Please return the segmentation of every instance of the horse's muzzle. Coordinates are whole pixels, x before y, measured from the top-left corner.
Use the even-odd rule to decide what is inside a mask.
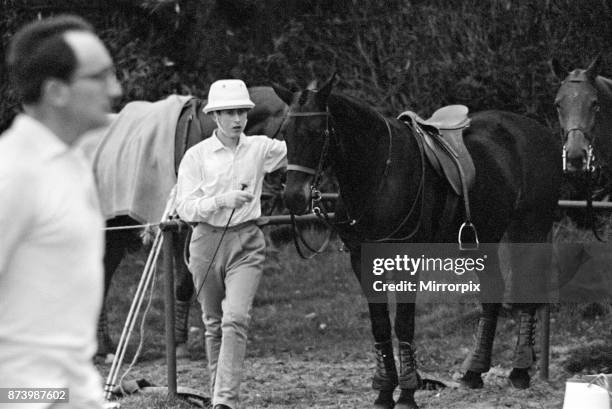
[[[308,212],[309,210],[311,197],[310,198],[311,192],[310,188],[311,176],[300,172],[292,171],[287,171],[287,182],[283,194],[285,204],[292,214],[300,215]]]

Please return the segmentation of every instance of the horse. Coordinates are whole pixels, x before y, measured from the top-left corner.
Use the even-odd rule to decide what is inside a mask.
[[[454,235],[462,220],[463,213],[460,206],[451,217],[443,215],[449,186],[423,155],[423,141],[414,128],[399,120],[386,117],[359,100],[333,91],[334,79],[334,75],[319,90],[307,89],[293,93],[275,84],[275,91],[290,108],[281,132],[288,146],[288,163],[284,199],[289,210],[296,215],[306,212],[310,204],[312,183],[323,162],[330,163],[339,184],[339,198],[336,205],[334,225],[350,254],[351,265],[357,280],[362,281],[360,244],[377,241],[394,241],[420,243],[457,242]],[[469,192],[473,225],[477,227],[481,242],[498,243],[505,234],[511,243],[541,243],[549,241],[561,178],[560,147],[549,130],[532,119],[505,111],[484,111],[471,115],[471,124],[464,135],[465,144],[473,160],[476,171],[475,182]],[[413,341],[415,328],[415,298],[408,293],[406,301],[397,301],[394,328],[399,346],[399,372],[395,363],[388,303],[367,300],[377,362],[371,386],[379,392],[373,406],[378,409],[416,409],[414,391],[423,385],[417,371]],[[485,273],[479,275],[482,290],[492,302],[483,302],[474,349],[466,359],[461,383],[468,388],[483,388],[481,374],[489,370],[495,330],[503,292],[503,280],[497,254],[490,254]],[[519,330],[513,368],[508,378],[516,388],[528,388],[530,381],[528,370],[535,361],[534,344],[536,303],[516,304],[519,309]],[[511,254],[511,268],[523,277],[542,275],[543,271],[533,271],[536,265],[530,254]],[[551,250],[536,254],[550,266]],[[399,385],[401,392],[396,403],[393,398],[393,391]]]
[[[104,260],[105,280],[104,295],[105,301],[115,271],[126,254],[140,247],[143,243],[139,235],[141,230],[112,229],[121,226],[132,226],[144,223],[156,223],[160,220],[148,220],[131,215],[123,209],[106,221],[106,244]],[[174,134],[174,152],[168,151],[168,163],[174,163],[174,182],[180,161],[187,149],[210,136],[217,125],[211,116],[204,114],[202,108],[207,104],[205,99],[193,98],[181,108]],[[176,319],[175,336],[177,343],[177,355],[187,355],[186,349],[188,316],[194,289],[191,276],[184,262],[184,246],[187,239],[187,230],[176,233],[174,239],[175,290],[176,305],[175,312]],[[256,106],[248,112],[248,122],[245,131],[246,135],[263,134],[277,138],[279,129],[287,108],[286,104],[278,98],[271,87],[249,87],[250,97]],[[114,344],[109,334],[108,328],[106,308],[102,308],[98,328],[98,347],[97,356],[107,356],[114,353]],[[97,173],[105,165],[113,164],[116,159],[103,151],[100,143],[94,163],[94,172]],[[154,183],[147,185],[147,190],[157,190],[153,196],[167,198],[170,192],[170,186],[162,186]],[[121,174],[110,180],[97,178],[111,185],[120,182]],[[107,134],[105,138],[126,138],[126,135]],[[165,203],[160,202],[155,205],[163,210]],[[131,157],[121,158],[130,164]],[[140,180],[135,180],[136,185],[144,183]],[[274,195],[265,199],[275,200]]]
[[[599,75],[602,62],[601,56],[597,56],[586,69],[567,70],[555,59],[551,60],[552,73],[562,82],[553,101],[557,111],[563,147],[563,168],[568,180],[580,189],[579,195],[587,199],[587,222],[598,236],[593,221],[592,199],[601,200],[612,192],[612,139],[608,136],[612,130],[612,80]]]

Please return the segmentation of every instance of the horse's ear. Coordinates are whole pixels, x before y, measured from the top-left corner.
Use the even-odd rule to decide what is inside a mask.
[[[594,80],[598,75],[600,71],[600,68],[602,59],[601,54],[598,54],[588,67],[585,72],[585,73],[589,79]]]
[[[568,72],[561,64],[556,58],[552,58],[549,63],[552,72],[554,76],[560,80],[562,80],[567,76]]]
[[[321,102],[327,101],[328,98],[331,93],[332,90],[334,85],[335,85],[337,73],[335,71],[332,75],[325,83],[322,87],[317,94],[317,99]]]
[[[274,91],[280,98],[282,100],[288,105],[291,105],[293,98],[293,93],[279,84],[275,83],[273,83],[272,87]]]

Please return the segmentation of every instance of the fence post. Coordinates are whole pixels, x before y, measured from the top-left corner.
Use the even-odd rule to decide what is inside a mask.
[[[160,226],[163,233],[163,270],[165,274],[165,327],[166,349],[167,373],[167,378],[168,396],[171,398],[177,398],[176,356],[174,330],[175,325],[174,306],[175,308],[174,291],[173,247],[173,230],[171,225],[166,226]]]
[[[541,380],[548,380],[549,376],[549,365],[550,333],[550,304],[546,303],[540,311],[541,333],[540,346],[541,346],[540,350],[541,352],[539,376]]]

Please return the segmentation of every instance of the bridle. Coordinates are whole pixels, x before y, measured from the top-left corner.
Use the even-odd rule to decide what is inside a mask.
[[[305,259],[309,259],[323,252],[329,243],[334,227],[324,206],[322,200],[322,195],[319,186],[322,176],[323,168],[329,149],[330,140],[329,113],[328,109],[325,111],[301,112],[288,112],[285,118],[294,117],[304,117],[325,116],[326,120],[326,125],[323,133],[324,143],[316,169],[296,164],[287,164],[287,171],[291,170],[308,174],[313,176],[313,182],[310,187],[311,206],[312,212],[325,222],[331,228],[330,233],[319,249],[316,249],[309,245],[298,228],[294,213],[290,212],[291,221],[295,248],[300,256]],[[305,256],[299,245],[298,241],[311,252],[311,256]]]
[[[567,142],[571,133],[578,132],[584,136],[588,143],[586,154],[586,168],[585,172],[589,177],[596,169],[596,159],[593,147],[593,141],[587,138],[588,133],[581,127],[576,127],[566,130],[560,129],[561,138],[563,146],[562,151],[562,156],[563,172],[568,173],[567,162]],[[587,85],[592,85],[587,80],[581,77],[582,78],[574,78],[563,81],[563,85],[567,81],[575,83],[587,83]]]
[[[325,218],[327,224],[334,228],[339,225],[346,224],[351,227],[356,227],[374,207],[376,200],[382,193],[392,164],[393,140],[393,134],[388,121],[383,115],[379,115],[386,125],[389,142],[388,143],[387,157],[381,179],[378,184],[375,195],[358,217],[352,217],[353,211],[349,209],[349,204],[345,203],[347,219],[330,224],[327,218],[327,214],[321,201],[322,196],[319,187],[323,168],[329,149],[331,137],[334,133],[334,128],[330,126],[330,116],[329,108],[327,105],[324,111],[298,112],[289,112],[287,117],[303,117],[326,116],[325,128],[322,132],[324,139],[324,143],[316,169],[297,164],[288,164],[287,169],[305,173],[313,176],[313,182],[310,187],[311,193],[311,209],[317,216]],[[407,215],[402,220],[391,232],[378,239],[364,239],[370,242],[405,241],[411,239],[420,229],[424,205],[425,158],[423,141],[413,132],[419,150],[421,163],[421,176],[416,196]],[[415,226],[408,235],[399,238],[393,237],[402,230],[418,209],[419,213]]]
[[[570,133],[575,132],[579,132],[586,137],[587,134],[582,128],[577,127],[569,129],[566,133],[562,128],[560,131],[563,144],[562,153],[563,172],[568,174],[567,161],[567,148],[566,143],[568,140]],[[596,169],[596,159],[591,141],[587,139],[589,143],[586,153],[586,168],[585,172],[589,175],[593,173]]]

